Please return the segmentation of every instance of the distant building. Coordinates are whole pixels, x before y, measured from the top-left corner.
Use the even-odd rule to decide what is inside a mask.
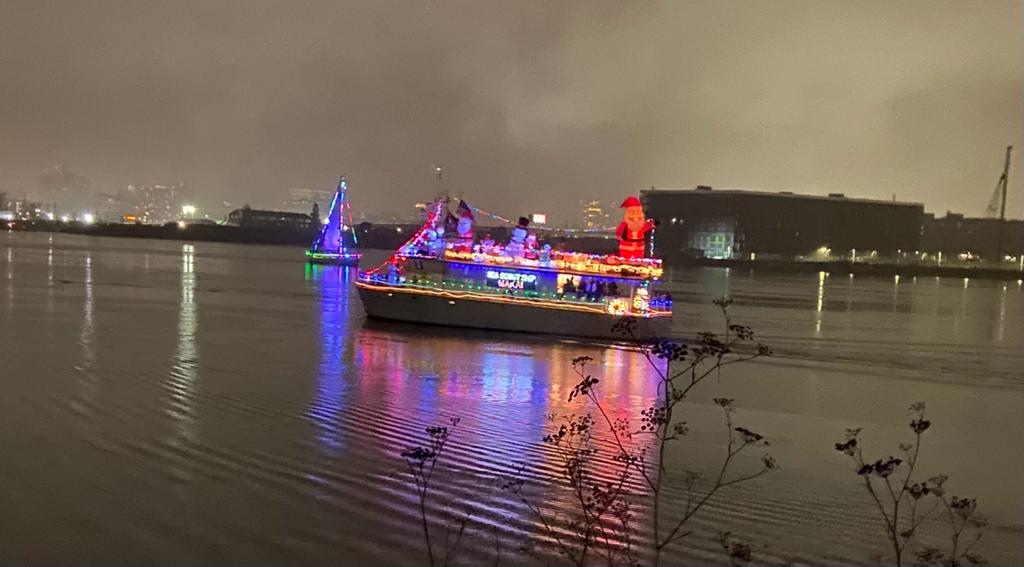
[[[611,207],[598,200],[588,200],[586,201],[581,201],[581,227],[585,229],[607,229],[612,225],[610,214]]]
[[[61,166],[56,166],[50,171],[39,176],[38,180],[39,196],[44,203],[53,204],[62,212],[69,213],[73,216],[80,214],[92,205],[92,197],[90,180],[86,177],[72,173]]]
[[[0,192],[0,213],[3,213],[4,220],[33,220],[38,219],[49,220],[53,220],[55,217],[51,210],[51,207],[42,203],[30,201],[24,197],[20,198],[10,198],[6,193]]]
[[[287,212],[308,214],[312,209],[314,203],[318,205],[325,215],[334,196],[334,191],[328,191],[300,188],[293,188],[289,190],[289,199],[285,204],[285,208]]]
[[[926,215],[925,219],[921,249],[930,254],[941,253],[952,260],[961,255],[971,258],[995,261],[1001,232],[1003,255],[1019,258],[1024,252],[1024,220],[1011,220],[1001,221],[996,218],[972,218],[959,214],[948,212],[944,218],[937,218],[933,215]]]
[[[258,228],[281,229],[299,232],[311,231],[315,225],[314,221],[309,214],[253,209],[246,205],[229,213],[226,220],[226,225],[248,228]]]
[[[752,254],[781,256],[816,255],[824,258],[874,252],[883,255],[920,249],[924,219],[923,204],[853,198],[837,193],[824,196],[797,195],[789,192],[774,193],[739,190],[716,190],[702,185],[693,190],[651,190],[641,192],[648,215],[660,221],[653,238],[656,255],[667,257],[750,258]]]
[[[183,182],[173,185],[130,185],[119,196],[125,208],[125,213],[135,216],[139,222],[146,224],[160,224],[176,221],[181,214],[182,207],[187,203],[191,193]]]
[[[97,220],[108,222],[120,222],[130,212],[128,206],[123,199],[123,192],[113,193],[106,193],[100,192],[95,194],[94,203],[90,208]]]

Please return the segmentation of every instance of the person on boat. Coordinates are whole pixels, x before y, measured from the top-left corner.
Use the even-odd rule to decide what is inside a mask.
[[[613,297],[618,297],[619,295],[618,284],[614,281],[610,281],[607,286],[607,295]]]
[[[435,236],[431,244],[431,255],[435,256],[439,258],[443,257],[444,255],[446,240],[444,237],[443,229],[439,229],[433,232]]]
[[[621,208],[625,209],[624,214],[624,219],[618,226],[616,230],[616,236],[619,242],[619,256],[629,259],[645,257],[646,234],[655,227],[654,221],[645,218],[642,203],[636,196],[630,196],[621,203]]]
[[[594,301],[594,299],[597,295],[597,281],[593,279],[588,279],[584,287],[584,295],[587,299],[587,301]]]
[[[430,256],[434,248],[434,243],[437,238],[437,234],[433,228],[427,227],[423,232],[417,243],[417,254],[424,256]]]
[[[569,277],[563,284],[558,296],[560,300],[566,295],[572,294],[575,295],[576,291],[576,287],[574,282],[574,278]]]
[[[552,249],[550,244],[545,243],[540,250],[539,257],[539,261],[543,264],[547,264],[551,261],[551,257]]]
[[[512,257],[522,257],[525,250],[525,244],[528,233],[529,218],[524,217],[519,217],[517,226],[512,229],[509,243],[505,249]]]

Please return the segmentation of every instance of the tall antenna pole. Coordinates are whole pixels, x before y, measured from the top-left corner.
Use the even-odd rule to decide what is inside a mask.
[[[997,264],[1001,265],[1003,258],[1003,243],[1005,219],[1005,214],[1008,185],[1008,177],[1013,146],[1007,146],[1003,173],[1000,178],[1001,188],[1001,201],[999,222],[996,255]]]
[[[438,197],[439,199],[443,198],[445,202],[449,202],[449,196],[443,180],[443,167],[437,164],[434,168],[437,181],[438,190]]]

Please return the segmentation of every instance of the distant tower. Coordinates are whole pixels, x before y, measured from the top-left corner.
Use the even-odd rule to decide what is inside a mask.
[[[315,226],[319,226],[321,223],[320,211],[318,203],[314,201],[310,215],[312,219]]]

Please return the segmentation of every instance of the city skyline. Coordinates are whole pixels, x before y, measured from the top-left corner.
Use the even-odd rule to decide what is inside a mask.
[[[15,195],[35,186],[36,177],[57,163],[91,179],[94,189],[147,182],[186,183],[206,202],[278,203],[289,187],[330,190],[340,173],[349,178],[354,208],[376,212],[399,210],[434,194],[433,166],[444,164],[447,186],[481,206],[510,215],[544,210],[556,223],[574,218],[581,198],[613,199],[648,188],[708,186],[824,195],[836,191],[858,197],[924,202],[930,212],[982,216],[1001,170],[1004,148],[1023,145],[1021,5],[1013,2],[826,5],[657,4],[623,7],[607,4],[509,7],[471,4],[342,6],[331,3],[302,5],[256,2],[242,15],[225,4],[121,5],[115,10],[72,4],[2,3],[0,12],[0,76],[9,87],[0,106],[0,187]],[[1011,167],[1007,217],[1021,218],[1021,168]]]

